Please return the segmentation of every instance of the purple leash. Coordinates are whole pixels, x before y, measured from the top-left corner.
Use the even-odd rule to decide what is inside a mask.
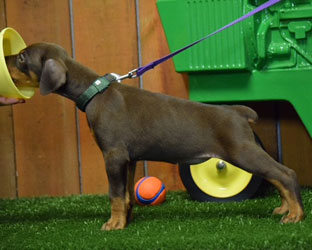
[[[221,28],[198,40],[172,53],[156,60],[144,66],[138,68],[131,71],[127,74],[122,76],[117,77],[117,81],[120,81],[127,78],[131,78],[130,79],[142,76],[145,72],[164,62],[178,54],[199,43],[203,41],[232,26],[246,19],[263,10],[268,8],[277,3],[281,1],[279,0],[269,0],[269,1],[261,5],[252,11],[228,24]],[[117,76],[115,73],[114,75]]]

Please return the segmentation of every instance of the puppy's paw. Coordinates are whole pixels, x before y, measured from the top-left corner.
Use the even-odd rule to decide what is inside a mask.
[[[281,221],[282,224],[291,223],[296,223],[302,221],[304,218],[304,214],[302,213],[289,213],[289,214],[284,216]]]
[[[289,211],[288,207],[278,207],[274,209],[273,213],[275,216],[275,214],[279,215],[283,215],[287,213]]]
[[[118,219],[110,218],[109,221],[104,224],[103,225],[101,229],[103,231],[120,230],[125,228],[126,226],[126,220],[121,218]]]

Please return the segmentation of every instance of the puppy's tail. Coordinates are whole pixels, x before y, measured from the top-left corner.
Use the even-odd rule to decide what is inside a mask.
[[[242,116],[246,118],[250,123],[255,123],[258,119],[258,114],[252,109],[246,106],[240,105],[233,105],[232,107]]]

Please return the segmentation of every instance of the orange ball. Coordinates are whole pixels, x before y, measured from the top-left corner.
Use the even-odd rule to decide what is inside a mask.
[[[142,177],[135,185],[135,199],[138,204],[143,205],[158,205],[164,202],[166,198],[166,193],[165,186],[162,182],[162,181],[155,177]]]

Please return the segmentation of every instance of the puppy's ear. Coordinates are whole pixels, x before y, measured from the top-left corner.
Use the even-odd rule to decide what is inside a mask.
[[[67,69],[64,63],[54,59],[49,59],[45,61],[41,75],[40,80],[40,92],[42,95],[46,95],[53,92],[62,86],[66,81],[66,73]]]

